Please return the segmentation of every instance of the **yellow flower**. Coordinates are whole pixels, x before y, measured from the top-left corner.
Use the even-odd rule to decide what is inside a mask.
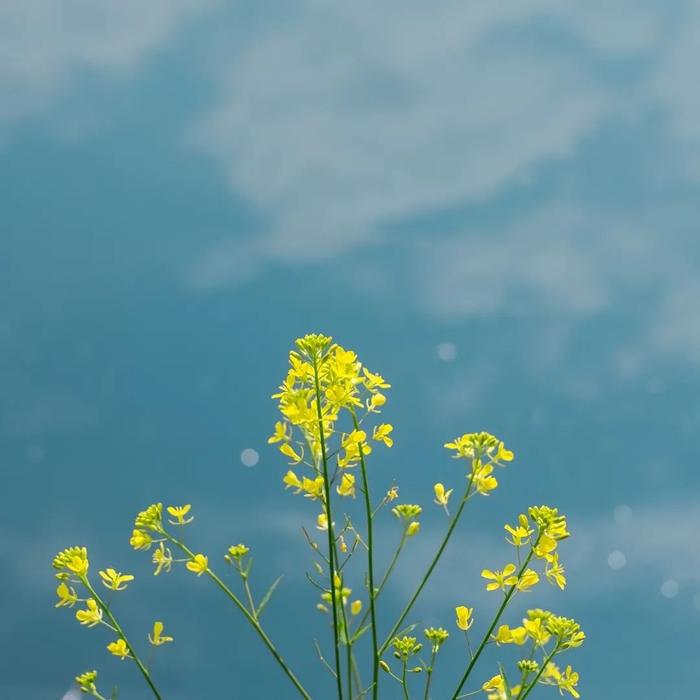
[[[373,413],[377,413],[380,411],[378,409],[385,405],[387,401],[386,397],[382,393],[379,392],[375,393],[367,400],[366,405],[368,412]]]
[[[162,503],[151,504],[151,505],[143,511],[139,512],[135,519],[135,526],[140,529],[151,530],[159,533],[163,531],[162,524]]]
[[[486,691],[497,690],[503,690],[505,686],[504,681],[501,675],[498,675],[493,677],[482,685],[482,690]]]
[[[365,376],[365,385],[370,391],[374,391],[378,389],[387,389],[392,387],[381,375],[370,372],[367,368],[363,368],[363,373]]]
[[[573,671],[571,666],[567,665],[565,671],[556,682],[560,691],[564,690],[570,693],[575,698],[579,698],[580,696],[575,687],[578,683],[579,678],[579,674]]]
[[[338,494],[342,496],[348,496],[355,497],[355,479],[354,475],[350,473],[344,472],[341,478],[341,483],[338,485],[337,490]]]
[[[529,515],[535,522],[542,533],[549,538],[556,540],[566,539],[569,535],[567,524],[566,517],[558,514],[558,509],[545,506],[534,506],[529,508]]]
[[[477,464],[473,472],[473,483],[477,492],[483,495],[487,495],[489,491],[494,490],[498,485],[497,479],[492,475],[493,467],[491,464],[481,465],[478,459],[476,460]]]
[[[102,610],[98,605],[96,600],[92,598],[89,598],[85,601],[86,605],[86,609],[76,610],[76,619],[83,625],[90,627],[92,627],[98,624],[102,621]]]
[[[167,636],[163,636],[162,634],[164,627],[163,623],[160,621],[155,621],[153,626],[153,630],[152,634],[149,634],[148,637],[150,643],[155,646],[159,646],[163,644],[168,643],[173,641],[173,637]]]
[[[450,489],[446,491],[444,485],[441,483],[436,483],[433,488],[434,488],[435,500],[434,502],[438,505],[445,507],[447,507],[450,496],[454,489]]]
[[[96,671],[92,670],[79,675],[75,677],[75,681],[79,688],[84,693],[90,693],[94,695],[97,692],[96,681],[98,675]]]
[[[149,533],[135,528],[130,539],[130,545],[136,550],[148,550],[152,543],[152,539]]]
[[[499,443],[497,452],[495,457],[495,461],[512,461],[514,458],[514,453],[511,451],[506,449],[504,444],[501,440]]]
[[[302,488],[302,483],[297,476],[292,470],[288,470],[283,478],[283,482],[286,488],[292,487],[297,489],[296,493],[299,493]]]
[[[514,564],[510,563],[502,570],[496,570],[494,571],[486,569],[482,570],[481,575],[484,578],[493,582],[487,584],[486,589],[488,591],[498,590],[499,589],[505,591],[506,586],[512,586],[516,584],[518,580],[517,576],[514,575],[516,568]]]
[[[458,606],[455,608],[456,620],[456,624],[459,629],[466,631],[472,626],[473,622],[472,615],[474,609],[464,606]]]
[[[191,507],[190,503],[182,506],[167,506],[167,512],[176,519],[175,521],[169,520],[170,523],[176,525],[185,525],[193,521],[195,517],[185,518]]]
[[[200,576],[208,570],[208,557],[201,553],[199,554],[195,554],[193,558],[186,563],[186,568]]]
[[[558,586],[562,591],[566,586],[565,568],[559,563],[558,556],[555,552],[548,559],[545,569],[546,576],[549,582]]]
[[[543,534],[541,535],[538,543],[534,550],[534,554],[539,558],[548,559],[557,547],[557,542],[555,539]]]
[[[491,635],[491,638],[497,645],[509,643],[512,643],[512,636],[509,625],[502,625],[499,626],[495,635]]]
[[[363,405],[357,397],[357,391],[353,384],[338,383],[330,386],[326,389],[325,394],[327,401],[336,409],[344,407],[357,406],[361,407]]]
[[[392,513],[398,518],[406,522],[419,516],[422,512],[421,506],[414,504],[400,504],[392,508]]]
[[[474,459],[484,454],[492,454],[498,446],[499,440],[494,436],[485,432],[479,433],[467,433],[444,445],[445,448],[456,451],[454,458]]]
[[[510,628],[508,625],[501,625],[498,629],[496,635],[492,635],[492,639],[498,644],[508,644],[512,643],[517,645],[521,645],[525,643],[527,639],[527,630],[523,627]]]
[[[303,478],[302,487],[305,493],[305,497],[313,499],[324,499],[324,482],[323,477],[319,476],[314,479],[310,479],[306,477]]]
[[[303,451],[300,456],[288,443],[283,443],[285,444],[280,445],[279,449],[282,454],[290,458],[293,461],[289,464],[299,464],[303,459]]]
[[[406,530],[406,534],[408,537],[412,537],[416,535],[420,530],[421,525],[419,521],[412,521],[408,526]]]
[[[321,531],[328,531],[328,521],[326,513],[320,513],[317,518],[317,523],[316,528]]]
[[[71,547],[60,552],[53,560],[53,567],[60,571],[66,571],[75,575],[81,578],[87,575],[89,568],[89,562],[86,547]]]
[[[251,550],[246,545],[242,544],[238,544],[229,547],[227,556],[233,559],[241,559]]]
[[[129,650],[124,639],[121,638],[107,645],[107,648],[110,653],[118,657],[123,660],[129,656]]]
[[[102,579],[103,585],[109,589],[115,591],[119,591],[124,590],[127,586],[126,584],[134,579],[134,575],[122,574],[116,571],[112,568],[109,568],[105,571],[99,571],[99,574]]]
[[[517,583],[517,589],[520,591],[526,591],[535,586],[539,581],[539,576],[535,570],[529,568],[523,572]]]
[[[387,502],[391,502],[397,499],[399,495],[399,490],[398,486],[393,486],[387,491],[386,498]]]
[[[281,421],[276,422],[273,435],[268,438],[268,444],[272,444],[285,441],[288,439],[287,430],[286,424]]]
[[[581,697],[575,687],[578,683],[579,678],[579,674],[573,671],[570,665],[567,666],[563,674],[557,665],[550,661],[545,668],[541,678],[541,680],[544,684],[557,686],[560,691],[567,691],[575,698]]]
[[[352,615],[357,615],[361,612],[362,608],[362,601],[360,600],[356,600],[351,603],[350,610]]]
[[[372,453],[372,447],[366,441],[366,435],[365,431],[359,430],[354,430],[343,438],[341,442],[341,447],[345,452],[343,456],[338,458],[338,467],[345,468],[352,466],[360,460],[362,456],[366,456]]]
[[[423,630],[426,637],[431,643],[431,650],[433,654],[436,654],[445,641],[449,638],[449,632],[443,628],[438,628],[431,627]]]
[[[507,524],[503,527],[512,537],[505,540],[517,548],[529,542],[530,538],[534,531],[529,525],[529,522],[526,515],[520,514],[517,526],[512,526]]]
[[[156,566],[154,573],[154,575],[159,575],[163,569],[168,573],[171,571],[173,560],[172,555],[169,549],[165,548],[163,542],[160,542],[158,548],[153,552],[152,561]]]
[[[544,646],[549,640],[551,636],[543,622],[542,618],[538,618],[534,619],[523,619],[523,625],[527,631],[529,637],[539,646]]]
[[[382,442],[389,448],[393,446],[394,442],[390,435],[393,430],[393,426],[389,424],[382,424],[375,427],[373,433],[373,440]]]
[[[56,593],[59,599],[55,606],[56,607],[73,607],[79,598],[74,588],[68,586],[65,582],[61,582],[57,588]]]

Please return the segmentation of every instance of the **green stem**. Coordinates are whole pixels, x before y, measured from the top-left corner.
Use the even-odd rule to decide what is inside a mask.
[[[207,567],[206,573],[238,608],[243,614],[253,627],[279,665],[301,695],[306,700],[311,700],[311,697],[296,677],[263,629],[253,613],[249,612],[244,604],[230,589],[216,573],[211,568]],[[195,555],[186,545],[168,533],[164,532],[166,538],[192,559]]]
[[[433,648],[430,664],[426,672],[426,684],[424,696],[424,700],[429,700],[429,693],[431,684],[434,662],[435,664],[436,652]]]
[[[462,688],[490,638],[492,633],[499,621],[509,602],[517,588],[517,583],[509,589],[494,618],[494,619],[467,667],[451,700],[456,700]],[[535,547],[539,544],[539,536],[518,572],[517,579],[519,580],[533,556]]]
[[[82,582],[103,611],[107,616],[119,636],[125,643],[133,659],[140,671],[153,694],[158,700],[162,700],[158,691],[151,678],[149,673],[132,646],[115,617],[108,606],[103,601],[94,589],[86,576]]]
[[[313,357],[313,366],[319,436],[321,447],[325,502],[326,509],[329,558],[330,586],[332,606],[335,663],[338,698],[342,700],[343,696],[341,673],[339,627],[335,578],[336,561],[335,552],[335,540],[333,532],[333,522],[331,504],[331,494],[328,470],[328,464],[323,423],[323,418],[321,406],[321,397],[317,357]]]
[[[387,648],[425,586],[443,553],[452,534],[460,518],[469,497],[473,481],[473,470],[472,470],[466,491],[451,523],[439,548],[421,581],[413,595],[405,607],[383,643],[378,650],[380,656]]]
[[[407,661],[408,660],[404,659],[403,666],[402,677],[401,681],[402,685],[403,693],[405,700],[410,700],[406,682],[407,676]]]
[[[349,633],[346,627],[346,637],[347,641],[346,648],[347,681],[347,688],[348,698],[353,698],[352,687],[352,646],[349,640]]]
[[[364,453],[360,443],[359,450],[367,524],[368,579],[369,589],[369,602],[372,633],[372,648],[373,652],[372,679],[373,684],[372,695],[373,700],[377,700],[378,696],[379,666],[379,653],[377,633],[375,600],[376,594],[374,585],[373,542],[373,529],[371,500]],[[360,430],[355,412],[351,410],[352,417],[355,430]]]
[[[530,683],[527,688],[518,695],[518,700],[525,700],[535,686],[545,670],[547,666],[558,651],[558,643],[549,655],[544,659],[543,663],[534,679]]]

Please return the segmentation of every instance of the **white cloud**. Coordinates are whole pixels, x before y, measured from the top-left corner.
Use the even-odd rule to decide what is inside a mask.
[[[213,0],[150,0],[146,3],[135,0],[112,0],[96,3],[89,0],[68,0],[58,3],[48,0],[23,0],[0,3],[0,127],[34,114],[44,108],[69,88],[74,77],[84,71],[119,74],[132,70],[152,51],[166,42],[181,23],[193,14],[211,6]]]
[[[221,162],[232,186],[268,215],[271,232],[247,252],[262,259],[314,260],[350,247],[375,241],[382,224],[470,199],[487,198],[549,159],[564,157],[616,106],[604,86],[592,78],[584,63],[563,50],[552,54],[502,38],[518,23],[538,17],[558,4],[545,1],[496,4],[484,0],[470,3],[452,2],[437,8],[419,3],[328,5],[306,1],[295,19],[273,23],[248,52],[223,69],[220,100],[192,134],[191,140]],[[198,286],[226,284],[228,257],[241,257],[234,246],[215,250],[193,276]],[[240,267],[234,261],[230,278],[237,282]]]

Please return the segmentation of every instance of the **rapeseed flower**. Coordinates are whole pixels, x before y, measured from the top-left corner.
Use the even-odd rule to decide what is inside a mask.
[[[347,473],[343,473],[341,479],[341,483],[338,485],[337,490],[338,494],[342,496],[348,496],[355,497],[355,478],[353,474]]]
[[[486,591],[500,590],[505,591],[506,587],[514,586],[518,583],[518,578],[515,574],[516,568],[515,564],[510,563],[505,566],[503,570],[494,570],[484,569],[481,573],[482,577],[490,581],[486,586]]]
[[[87,575],[89,568],[89,561],[86,547],[72,547],[64,550],[55,556],[53,563],[53,567],[61,573],[73,574],[79,578],[83,578]],[[57,574],[60,579],[64,577]]]
[[[458,606],[455,608],[456,620],[456,624],[458,628],[464,631],[468,631],[474,622],[472,618],[473,609],[465,606]]]
[[[103,613],[101,608],[94,598],[88,598],[85,602],[87,608],[76,611],[76,619],[83,625],[90,627],[94,627],[102,621]]]
[[[185,518],[191,509],[190,503],[182,506],[167,506],[167,512],[176,519],[167,521],[174,525],[178,525],[180,526],[185,525],[193,521],[195,517]]]
[[[149,642],[154,646],[159,646],[173,641],[173,637],[167,636],[162,635],[164,627],[163,623],[160,621],[155,621],[153,627],[153,631],[148,636]]]
[[[61,582],[56,590],[56,594],[59,600],[55,605],[55,607],[73,607],[78,600],[77,594],[74,588],[68,586],[65,582]]]
[[[190,571],[194,572],[198,576],[200,576],[208,570],[208,557],[205,555],[200,553],[195,555],[192,559],[186,563],[186,568]]]
[[[171,570],[173,558],[170,550],[164,546],[163,542],[160,542],[158,548],[153,551],[152,561],[156,566],[154,575],[159,575],[164,569],[168,574]]]
[[[93,670],[92,671],[88,671],[75,677],[75,681],[81,691],[81,692],[95,694],[97,693],[96,681],[98,676],[97,671]]]
[[[443,483],[437,483],[433,486],[435,497],[435,503],[443,507],[447,507],[450,496],[454,489],[445,490]]]
[[[130,545],[136,550],[148,550],[152,543],[152,539],[149,533],[139,529],[134,529],[130,541]]]
[[[107,645],[108,651],[122,660],[130,656],[130,652],[126,643],[121,637],[113,642]]]
[[[391,448],[394,444],[393,440],[390,436],[393,430],[393,426],[389,424],[382,424],[375,427],[373,433],[373,440],[383,442],[385,446]]]
[[[121,591],[125,589],[130,581],[134,580],[134,576],[129,574],[123,574],[111,568],[109,568],[104,571],[99,571],[99,574],[102,579],[102,583],[109,589],[115,591]]]
[[[424,630],[425,636],[431,644],[431,650],[433,654],[437,653],[442,645],[449,637],[449,632],[443,628],[439,627],[437,628],[431,627]]]

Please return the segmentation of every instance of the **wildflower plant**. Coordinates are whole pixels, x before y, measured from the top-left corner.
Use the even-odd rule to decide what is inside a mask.
[[[514,460],[514,453],[497,437],[486,432],[464,433],[443,445],[463,469],[463,477],[450,484],[436,483],[430,496],[447,518],[445,531],[414,591],[393,620],[381,615],[382,594],[404,549],[420,534],[422,505],[399,502],[399,486],[384,484],[377,490],[370,490],[370,473],[380,451],[394,446],[393,426],[381,420],[391,385],[382,375],[366,369],[354,352],[334,343],[330,337],[314,334],[298,339],[289,356],[289,371],[274,395],[281,416],[267,442],[276,446],[288,464],[281,480],[285,489],[307,501],[316,527],[300,529],[311,550],[313,568],[306,578],[318,590],[317,609],[328,616],[329,637],[323,644],[313,640],[318,660],[328,672],[333,695],[342,700],[382,697],[386,683],[397,683],[405,700],[418,693],[428,700],[440,650],[464,637],[463,663],[459,669],[439,668],[455,677],[451,700],[482,693],[487,700],[526,700],[536,688],[553,687],[578,699],[578,675],[568,663],[562,667],[558,657],[581,645],[586,637],[576,621],[538,608],[529,609],[518,625],[503,622],[512,601],[545,583],[564,590],[567,576],[559,557],[559,544],[569,536],[566,517],[550,506],[532,506],[504,526],[505,540],[513,554],[481,573],[483,586],[495,599],[491,616],[478,612],[465,601],[453,601],[453,632],[443,627],[429,627],[412,637],[419,621],[411,619],[413,608],[444,554],[469,501],[497,490],[502,469]],[[216,558],[187,545],[183,530],[194,521],[190,504],[166,506],[156,502],[136,515],[130,541],[133,550],[149,553],[154,575],[169,574],[175,566],[212,582],[250,625],[298,695],[308,700],[312,697],[263,628],[262,614],[281,581],[279,577],[258,599],[249,580],[253,562],[248,544],[232,544]],[[84,547],[72,547],[59,553],[53,563],[58,581],[56,607],[76,608],[76,620],[85,627],[108,627],[113,638],[105,647],[114,657],[134,664],[155,698],[162,698],[146,665],[117,620],[113,606],[99,594],[90,577],[88,553]],[[521,657],[508,672],[500,663],[494,676],[474,675],[485,648],[512,645]],[[398,545],[386,563],[378,563],[375,542],[376,522],[389,518],[399,525]],[[98,573],[100,582],[112,596],[133,584],[134,576],[110,567]],[[174,642],[158,619],[142,637],[142,642],[158,647]],[[88,671],[76,677],[77,686],[85,694],[106,700],[97,687],[97,671]],[[238,593],[227,581],[232,576],[239,579]]]

